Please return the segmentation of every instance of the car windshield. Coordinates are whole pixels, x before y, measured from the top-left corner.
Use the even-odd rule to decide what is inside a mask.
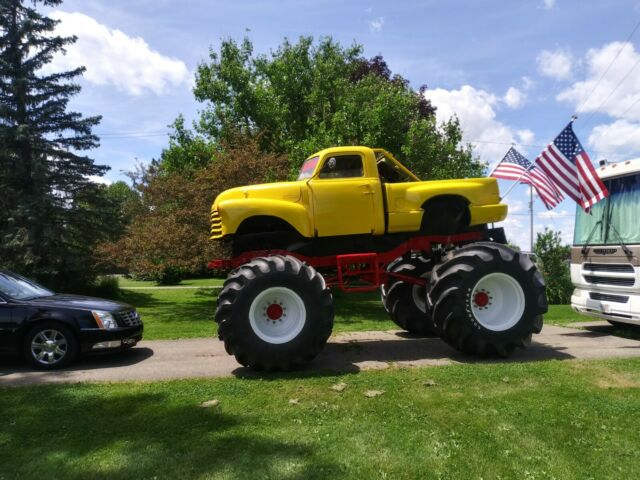
[[[405,173],[395,162],[387,157],[383,153],[379,153],[376,157],[378,171],[380,178],[383,183],[397,183],[412,182],[416,180]]]
[[[53,295],[54,293],[39,285],[18,275],[0,271],[0,293],[12,299],[19,300],[23,300],[33,298],[49,296]]]
[[[640,206],[640,174],[626,176],[611,179],[604,182],[610,193],[608,198],[595,204],[592,208],[590,213],[586,213],[578,204],[577,208],[574,235],[574,245],[617,245],[621,241],[627,244],[640,244],[640,223],[637,219],[637,213]]]
[[[300,170],[297,180],[303,180],[311,178],[319,160],[318,156],[307,159],[305,162],[304,162]]]

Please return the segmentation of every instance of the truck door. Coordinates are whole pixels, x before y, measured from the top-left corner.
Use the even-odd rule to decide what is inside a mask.
[[[336,154],[325,157],[318,173],[309,183],[312,197],[315,229],[318,236],[333,236],[359,234],[370,234],[376,232],[376,196],[381,196],[379,179],[366,177],[363,165],[363,157],[358,154]]]

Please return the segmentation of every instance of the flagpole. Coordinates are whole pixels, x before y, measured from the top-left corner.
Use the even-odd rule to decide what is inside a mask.
[[[507,191],[501,198],[502,201],[512,190],[529,171],[534,167],[538,157],[536,157],[536,158],[530,165],[521,175],[511,186]],[[573,114],[570,119],[570,123],[574,123],[578,118],[577,114]]]
[[[501,198],[501,200],[504,200],[507,196],[513,189],[515,186],[519,184],[521,179],[526,176],[529,172],[534,166],[535,161],[530,163],[532,164],[521,174],[521,175],[511,186],[507,191]]]
[[[534,249],[533,230],[533,187],[530,183],[530,200],[529,204],[530,218],[530,247],[531,247],[530,251],[533,252]]]

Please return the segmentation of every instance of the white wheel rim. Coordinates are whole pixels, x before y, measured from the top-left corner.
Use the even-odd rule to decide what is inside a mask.
[[[249,312],[249,320],[253,331],[261,340],[273,344],[283,344],[291,341],[301,332],[306,322],[306,309],[304,303],[298,294],[292,290],[284,287],[271,287],[258,294],[251,304]]]
[[[514,326],[523,315],[525,307],[525,298],[523,290],[519,283],[512,276],[502,273],[492,273],[481,278],[472,290],[471,296],[469,300],[472,313],[477,321],[485,328],[492,331],[504,331]]]

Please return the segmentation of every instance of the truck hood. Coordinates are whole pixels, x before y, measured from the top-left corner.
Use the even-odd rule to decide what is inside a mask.
[[[305,181],[295,181],[293,182],[283,182],[262,184],[232,188],[220,193],[214,201],[214,208],[220,203],[227,200],[231,200],[247,198],[264,198],[276,200],[282,200],[292,202],[300,202],[302,194],[302,187]]]

